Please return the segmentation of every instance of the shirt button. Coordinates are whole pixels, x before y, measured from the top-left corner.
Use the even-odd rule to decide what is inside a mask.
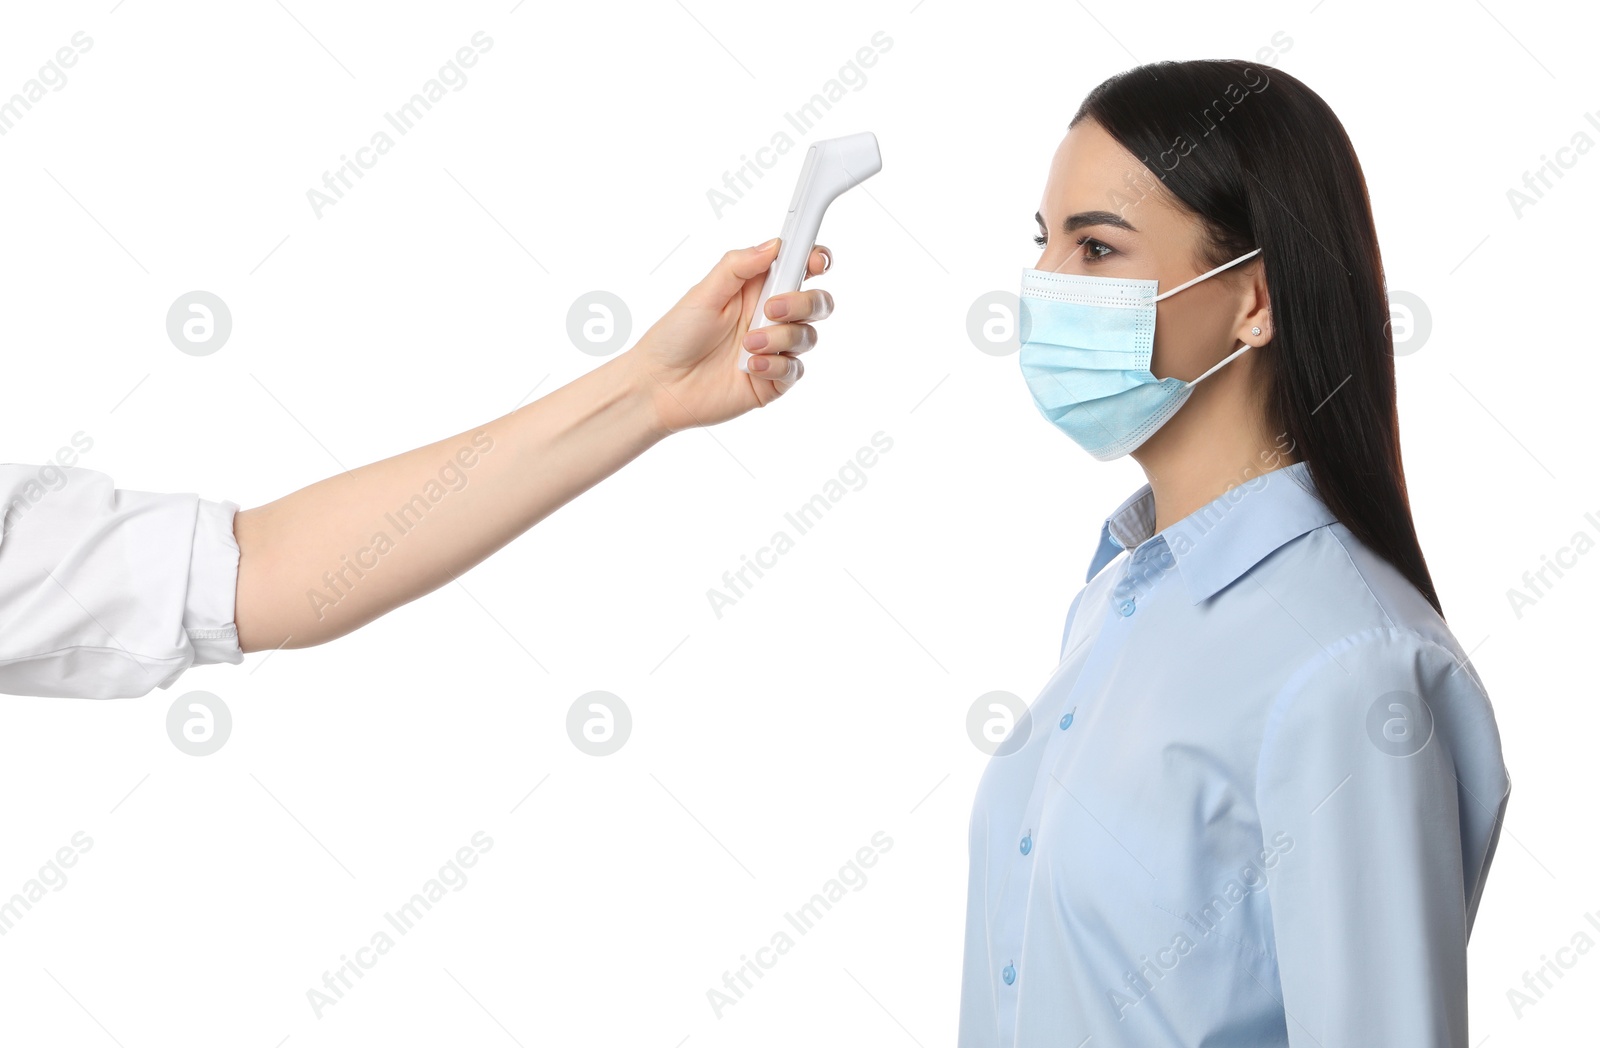
[[[1014,967],[1009,962],[1002,973],[1003,982],[1008,986],[1014,983],[1016,975]]]
[[[1020,843],[1020,850],[1022,855],[1027,856],[1032,850],[1031,831],[1029,834],[1025,834]]]
[[[1118,604],[1118,610],[1123,617],[1131,616],[1135,610],[1135,601],[1132,597]]]
[[[1074,718],[1074,713],[1070,710],[1061,718],[1060,725],[1061,730],[1067,730],[1071,725]]]

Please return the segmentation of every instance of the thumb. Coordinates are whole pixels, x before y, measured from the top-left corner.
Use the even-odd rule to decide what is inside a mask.
[[[774,238],[761,245],[727,252],[705,278],[691,290],[686,297],[698,305],[719,309],[740,292],[748,280],[767,272],[776,257],[780,238]]]

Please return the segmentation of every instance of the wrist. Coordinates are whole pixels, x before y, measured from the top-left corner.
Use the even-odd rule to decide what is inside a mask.
[[[651,445],[676,432],[663,405],[664,398],[670,404],[670,394],[652,373],[636,349],[632,349],[607,362],[602,369],[613,369],[614,387],[630,418],[636,421],[645,440]]]

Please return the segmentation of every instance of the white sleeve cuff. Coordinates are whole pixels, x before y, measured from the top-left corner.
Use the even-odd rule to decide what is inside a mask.
[[[239,550],[233,531],[233,520],[239,508],[234,502],[199,499],[182,625],[194,651],[193,665],[242,662],[243,656],[234,619],[238,577]]]

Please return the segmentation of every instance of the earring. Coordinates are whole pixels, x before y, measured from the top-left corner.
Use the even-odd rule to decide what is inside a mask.
[[[1253,326],[1251,330],[1253,335],[1257,335],[1258,336],[1262,333],[1262,329],[1258,326]]]

